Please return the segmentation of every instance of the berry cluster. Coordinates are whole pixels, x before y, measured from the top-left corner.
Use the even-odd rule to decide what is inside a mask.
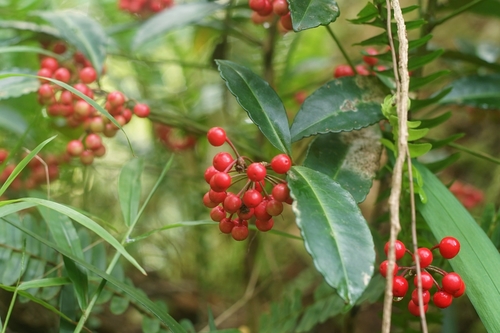
[[[231,233],[234,239],[240,241],[246,239],[248,235],[248,220],[255,219],[255,227],[261,231],[267,231],[273,228],[274,222],[273,217],[282,214],[284,203],[291,204],[292,200],[288,186],[286,181],[268,173],[269,168],[278,174],[285,174],[290,169],[292,162],[289,156],[285,154],[276,155],[270,162],[254,162],[247,157],[240,155],[221,127],[215,127],[208,130],[207,137],[210,144],[217,147],[222,145],[226,142],[230,145],[236,155],[236,160],[229,152],[220,152],[213,157],[213,165],[206,169],[204,176],[206,181],[210,186],[210,190],[203,196],[203,202],[205,206],[212,209],[210,215],[213,221],[219,222],[220,231],[227,234]],[[238,193],[229,192],[228,189],[234,184],[244,180],[244,185]],[[266,190],[266,181],[274,186],[270,195]]]
[[[379,54],[377,50],[373,48],[367,48],[365,51],[366,55],[363,56],[363,64],[359,64],[355,66],[356,71],[358,75],[367,76],[374,75],[372,70],[374,66],[378,64],[378,60],[375,55]],[[334,78],[338,78],[348,76],[354,76],[355,74],[351,66],[345,64],[341,64],[336,67],[333,74]],[[378,66],[375,68],[379,71],[383,71],[387,69],[385,66]]]
[[[280,16],[279,25],[281,29],[285,32],[293,29],[290,12],[288,6],[287,0],[249,0],[249,8],[253,10],[251,17],[252,21],[256,24],[261,24],[272,21],[275,15]]]
[[[430,249],[426,248],[419,248],[418,253],[421,272],[421,281],[424,310],[427,311],[431,296],[430,291],[435,284],[437,290],[432,297],[435,305],[440,308],[445,308],[451,305],[453,299],[462,296],[465,292],[465,284],[460,276],[456,273],[452,272],[448,273],[440,268],[432,265],[433,257],[432,250],[438,249],[443,258],[448,259],[454,258],[458,253],[460,249],[460,244],[458,240],[452,237],[444,237],[439,244]],[[414,276],[413,280],[415,287],[412,293],[408,306],[409,313],[419,317],[418,282],[416,274],[416,266],[405,267],[395,264],[393,272],[393,295],[396,301],[402,300],[408,291],[409,285],[407,278]],[[401,241],[397,240],[395,244],[395,250],[396,260],[402,259],[407,252],[414,258],[413,254],[409,251]],[[379,270],[382,276],[387,277],[388,261],[387,259],[380,264]],[[433,272],[442,275],[441,287],[430,273]],[[389,245],[387,242],[384,249],[387,256]],[[399,276],[398,271],[402,271]]]
[[[174,0],[119,0],[118,6],[120,10],[129,12],[129,13],[138,15],[144,17],[150,16],[151,14],[159,12],[174,5]]]
[[[176,152],[187,150],[191,148],[196,144],[197,140],[195,136],[183,133],[179,129],[159,123],[155,123],[153,126],[156,135],[162,144],[170,150]]]
[[[455,181],[449,189],[457,198],[467,209],[471,209],[482,203],[484,199],[484,195],[482,191],[471,185],[463,183],[459,181]]]
[[[64,119],[67,127],[74,128],[81,127],[85,132],[80,139],[69,142],[67,146],[67,153],[72,157],[79,157],[81,162],[86,165],[92,164],[94,157],[101,157],[106,153],[100,134],[112,138],[117,132],[119,128],[106,117],[102,115],[91,105],[80,97],[42,78],[38,92],[38,99],[41,104],[46,106],[47,114],[52,117]],[[75,52],[72,58],[64,63],[60,64],[57,59],[50,57],[44,57],[41,61],[41,67],[38,72],[38,76],[53,78],[71,85],[77,90],[90,98],[102,98],[105,103],[104,107],[115,119],[122,127],[129,122],[134,114],[139,117],[148,117],[150,112],[149,105],[136,103],[131,111],[131,102],[127,101],[123,93],[116,91],[107,93],[99,89],[95,82],[97,78],[97,74],[91,63],[79,52]],[[57,42],[52,49],[55,53],[65,53],[67,48],[63,43]]]

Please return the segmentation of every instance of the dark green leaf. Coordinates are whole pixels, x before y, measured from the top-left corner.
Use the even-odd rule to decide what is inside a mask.
[[[306,99],[296,116],[291,127],[292,141],[297,141],[304,137],[332,132],[336,132],[349,131],[366,127],[379,121],[384,119],[381,109],[380,103],[385,95],[376,85],[376,79],[357,76],[359,77],[345,77],[331,81],[321,87]]]
[[[447,95],[452,89],[451,87],[441,91],[430,98],[417,100],[411,100],[411,112],[416,111],[433,104],[437,102]]]
[[[488,332],[500,332],[500,298],[498,297],[500,288],[500,255],[497,250],[484,232],[463,206],[455,197],[439,180],[436,176],[420,164],[415,164],[422,175],[428,200],[426,204],[418,203],[418,209],[426,221],[435,237],[439,240],[446,236],[451,236],[457,238],[462,246],[458,255],[449,261],[454,271],[461,276],[466,285],[466,292],[481,320]]]
[[[5,99],[17,97],[37,91],[40,85],[39,81],[36,77],[32,76],[13,76],[0,80],[0,100]],[[13,68],[1,71],[0,70],[0,75],[8,73],[37,74],[29,69],[16,68]]]
[[[290,133],[286,111],[280,98],[268,83],[247,68],[243,66],[227,60],[216,60],[219,70],[221,76],[226,82],[227,87],[236,98],[238,102],[248,114],[251,120],[256,124],[272,145],[282,152],[291,155],[291,146]]]
[[[450,143],[455,141],[461,138],[466,134],[462,133],[458,133],[453,135],[452,135],[444,139],[438,140],[432,140],[432,149],[437,149],[447,145]]]
[[[437,79],[449,74],[451,72],[448,70],[443,70],[431,74],[427,76],[423,77],[411,77],[410,80],[410,90],[416,90],[429,83]]]
[[[447,96],[440,100],[440,104],[452,104],[465,105],[485,109],[500,109],[500,74],[493,74],[481,76],[477,75],[459,78],[450,84],[453,89]]]
[[[362,10],[357,14],[357,18],[348,20],[350,22],[356,24],[361,24],[365,23],[378,16],[379,13],[377,8],[375,7],[373,3],[369,2],[368,2]]]
[[[410,51],[424,45],[432,39],[433,35],[429,34],[426,35],[418,39],[409,41],[408,47]]]
[[[129,299],[125,297],[115,296],[113,296],[110,303],[110,311],[115,315],[120,315],[124,313],[128,308],[130,303]]]
[[[120,204],[125,223],[128,227],[136,219],[139,208],[139,202],[141,194],[141,176],[143,168],[143,160],[138,158],[133,159],[124,166],[120,174],[118,187],[119,193]]]
[[[428,119],[414,119],[420,121],[420,126],[418,127],[425,128],[433,128],[443,123],[447,120],[452,116],[452,114],[449,110],[448,112],[444,113],[441,115],[434,118]]]
[[[352,306],[361,295],[367,286],[372,275],[375,256],[373,241],[370,230],[355,201],[350,194],[328,176],[308,168],[296,166],[289,171],[287,179],[294,202],[293,209],[296,215],[296,222],[301,230],[307,251],[311,254],[316,267],[330,285],[337,289],[337,293],[343,298],[348,305]]]
[[[217,329],[214,318],[212,311],[209,305],[208,307],[208,319],[209,329],[212,331],[216,331]]]
[[[169,31],[183,27],[202,20],[216,10],[223,8],[223,6],[214,3],[200,2],[195,3],[177,4],[171,8],[153,16],[144,23],[137,31],[132,42],[132,48],[136,50],[140,48],[144,43],[165,34]]]
[[[410,57],[408,64],[408,70],[412,71],[417,69],[431,62],[441,56],[444,51],[443,49],[439,49],[427,53],[427,54],[419,56],[416,56]]]
[[[88,303],[88,280],[86,272],[81,268],[76,265],[72,260],[64,256],[63,255],[63,259],[67,274],[73,283],[73,287],[75,291],[77,300],[81,310],[86,310]]]
[[[482,15],[489,16],[500,17],[500,2],[497,0],[484,0],[469,8],[469,11]],[[471,0],[450,0],[448,2],[451,9],[455,9],[464,5],[467,5]]]
[[[327,25],[336,20],[340,13],[337,3],[333,0],[288,0],[294,31],[300,31],[316,27],[320,25]]]
[[[362,41],[362,42],[354,44],[355,45],[365,46],[374,45],[388,45],[389,43],[387,35],[387,33],[383,32],[385,33],[380,34]]]
[[[59,301],[59,307],[64,314],[69,318],[74,321],[76,320],[76,298],[74,293],[74,289],[69,285],[65,285],[62,289],[60,294]],[[60,324],[59,333],[72,333],[75,328],[74,324],[60,318]]]
[[[294,332],[298,319],[302,311],[301,293],[297,289],[291,297],[286,297],[278,303],[271,303],[270,313],[262,316],[260,322],[259,329],[259,333],[285,333]]]
[[[380,142],[381,135],[379,131],[372,127],[356,131],[320,135],[312,142],[309,148],[305,159],[303,165],[327,175],[341,185],[344,189],[348,190],[353,197],[358,203],[364,201],[372,185],[372,180],[378,170],[380,157],[382,146]]]
[[[442,58],[453,60],[457,60],[470,63],[497,71],[500,71],[500,64],[494,62],[490,62],[483,59],[474,54],[469,54],[457,51],[447,50],[443,53]]]
[[[91,17],[81,12],[72,10],[62,10],[58,11],[54,11],[36,12],[37,15],[41,17],[55,27],[59,32],[62,38],[66,40],[80,51],[90,60],[98,74],[102,73],[103,66],[106,55],[107,37],[101,25]]]
[[[443,170],[449,166],[455,163],[460,157],[460,153],[455,153],[441,160],[434,162],[425,164],[426,167],[431,171],[435,173],[436,173]]]
[[[26,234],[34,238],[44,244],[48,246],[82,266],[98,275],[121,290],[134,300],[156,316],[171,329],[173,333],[185,333],[185,330],[169,315],[163,311],[163,309],[143,295],[136,289],[122,282],[110,275],[73,255],[73,254],[59,247],[55,244],[40,236],[34,233],[30,230],[20,225],[6,221],[8,223],[19,229]]]

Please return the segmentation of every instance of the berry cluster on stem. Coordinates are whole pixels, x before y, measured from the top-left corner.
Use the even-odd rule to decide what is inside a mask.
[[[153,128],[156,136],[165,147],[171,151],[177,152],[184,151],[190,149],[194,147],[197,141],[197,137],[189,134],[182,133],[179,129],[166,125],[158,123],[154,123]]]
[[[446,308],[451,305],[453,299],[462,296],[465,292],[465,284],[462,279],[457,273],[451,272],[447,272],[440,268],[432,265],[433,257],[432,250],[438,249],[442,257],[446,259],[451,259],[455,257],[460,250],[460,243],[456,238],[447,236],[443,238],[439,243],[430,249],[426,248],[418,248],[418,254],[421,271],[421,280],[423,303],[425,312],[427,312],[431,296],[430,291],[435,284],[437,290],[432,297],[434,304],[440,308]],[[420,315],[419,311],[418,282],[415,265],[408,267],[398,266],[397,262],[391,275],[393,279],[393,294],[395,302],[403,299],[407,293],[409,286],[407,279],[414,276],[413,281],[415,288],[412,293],[408,306],[409,312],[416,316]],[[408,252],[414,259],[415,257],[405,246],[401,241],[397,240],[395,244],[395,248],[396,260],[401,260]],[[388,260],[384,260],[380,265],[379,270],[382,276],[387,278]],[[442,276],[441,283],[441,287],[431,273],[435,273]],[[387,256],[389,245],[387,242],[384,249]]]
[[[375,75],[374,69],[379,72],[387,70],[389,68],[383,65],[379,65],[379,59],[374,57],[380,53],[374,48],[369,47],[365,51],[366,55],[363,55],[363,63],[356,65],[355,68],[358,75],[366,76]],[[336,78],[350,76],[356,75],[350,65],[342,64],[335,67],[333,75],[335,79]]]
[[[277,16],[279,17],[279,26],[281,30],[285,32],[293,30],[292,22],[287,0],[249,0],[249,6],[252,11],[251,20],[256,24],[261,24],[273,21],[274,17]]]
[[[291,204],[292,200],[288,186],[286,181],[267,172],[271,170],[278,174],[286,174],[292,165],[290,157],[285,154],[279,154],[273,157],[270,163],[266,162],[255,162],[245,156],[240,155],[222,128],[215,127],[208,130],[207,137],[210,144],[217,147],[227,143],[236,155],[236,159],[229,152],[220,152],[214,156],[212,165],[206,169],[204,176],[206,182],[210,185],[210,190],[203,196],[203,202],[205,206],[212,209],[210,215],[213,221],[219,222],[219,228],[221,232],[232,235],[235,240],[242,241],[248,237],[248,226],[249,220],[253,220],[257,229],[264,232],[271,230],[274,224],[273,217],[281,214],[283,210],[283,204]],[[244,184],[237,193],[227,190],[236,183]],[[266,190],[266,183],[272,184],[272,189],[270,193]]]
[[[174,5],[174,0],[119,0],[118,5],[119,9],[130,13],[138,15],[142,17],[147,17],[153,14],[161,11]]]

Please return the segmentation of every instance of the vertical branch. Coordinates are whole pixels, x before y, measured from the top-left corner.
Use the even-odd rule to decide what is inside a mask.
[[[392,5],[397,26],[397,31],[399,43],[399,59],[396,58],[392,37],[391,20],[392,20],[390,0],[386,0],[388,15],[387,17],[388,35],[391,45],[393,63],[399,65],[394,67],[394,71],[397,90],[396,97],[399,132],[397,146],[397,156],[392,178],[392,188],[389,200],[391,229],[390,227],[390,243],[388,255],[388,272],[392,272],[395,264],[395,242],[401,227],[399,219],[399,205],[401,193],[403,170],[406,154],[408,148],[407,141],[408,134],[407,123],[407,118],[409,87],[408,58],[408,42],[405,23],[400,5],[398,0],[392,0]],[[383,314],[382,333],[390,333],[392,307],[392,290],[393,280],[389,278],[386,285]]]

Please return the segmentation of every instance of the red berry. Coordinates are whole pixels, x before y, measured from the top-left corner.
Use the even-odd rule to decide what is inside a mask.
[[[433,256],[431,251],[427,248],[420,248],[416,251],[418,251],[418,253],[420,265],[421,268],[424,268],[428,266],[432,263],[433,259]]]
[[[254,11],[258,12],[264,9],[266,4],[266,0],[249,0],[249,7]]]
[[[233,221],[228,218],[223,218],[219,223],[219,230],[223,233],[227,234],[231,233],[231,232],[235,225]]]
[[[230,153],[224,152],[220,152],[215,155],[213,159],[213,165],[215,169],[221,172],[224,172],[226,168],[227,168],[232,164],[234,160]]]
[[[232,193],[229,193],[224,200],[223,205],[225,211],[231,214],[235,213],[241,208],[242,204],[242,202],[240,198],[236,195]]]
[[[75,117],[79,119],[84,119],[90,116],[92,112],[93,107],[90,104],[83,100],[78,100],[74,105],[74,109]]]
[[[406,249],[405,245],[401,241],[397,240],[395,242],[395,250],[396,260],[398,260],[402,258],[405,254],[406,253]],[[388,254],[389,248],[389,242],[387,242],[384,247],[384,251],[387,257]]]
[[[79,75],[80,80],[84,83],[87,84],[89,84],[93,82],[97,79],[97,74],[94,68],[92,67],[84,67],[84,68],[80,70]]]
[[[211,166],[207,168],[204,174],[204,178],[207,183],[210,184],[210,181],[213,176],[219,172],[212,166]]]
[[[102,145],[102,141],[101,137],[97,134],[93,133],[90,133],[85,139],[85,145],[87,148],[88,149],[92,150],[96,150],[100,148]]]
[[[282,202],[278,201],[273,198],[269,200],[268,199],[266,206],[266,210],[269,215],[273,216],[277,216],[281,214],[283,210],[283,206]]]
[[[289,156],[285,154],[279,154],[274,157],[271,161],[271,167],[276,173],[280,174],[284,174],[290,170],[292,164]]]
[[[421,274],[421,280],[422,288],[425,290],[430,290],[434,284],[434,281],[431,274],[425,271],[422,271]],[[418,287],[418,281],[417,276],[415,276],[414,281],[415,288],[416,287]]]
[[[252,189],[251,189],[247,191],[246,191],[243,196],[243,202],[247,207],[252,208],[256,207],[261,203],[263,198],[261,194],[261,193],[256,190]]]
[[[395,276],[393,279],[393,296],[396,297],[404,297],[408,289],[408,283],[406,279],[402,276]]]
[[[1,164],[7,159],[9,154],[8,151],[2,148],[0,148],[0,164]]]
[[[273,217],[269,214],[268,214],[266,209],[267,205],[267,200],[263,200],[258,206],[254,208],[254,214],[257,220],[267,221]]]
[[[368,68],[363,64],[358,64],[360,65],[356,65],[355,68],[357,72],[358,75],[367,76],[371,75],[370,74],[370,72]]]
[[[268,220],[256,220],[255,223],[256,228],[261,231],[264,232],[271,230],[274,224],[274,222],[272,218]]]
[[[273,11],[276,15],[281,16],[283,16],[290,12],[289,11],[288,4],[286,0],[274,0],[273,5]]]
[[[50,70],[51,72],[55,72],[59,67],[58,61],[55,58],[47,57],[41,61],[41,68],[45,68]]]
[[[84,150],[80,155],[80,159],[81,163],[85,165],[89,165],[93,163],[94,159],[94,153],[90,150]]]
[[[448,273],[443,277],[442,282],[442,289],[446,292],[453,295],[454,294],[458,292],[462,286],[462,280],[460,276],[456,273]]]
[[[451,259],[457,255],[460,250],[460,244],[458,240],[456,238],[447,236],[449,237],[444,237],[439,244],[439,251],[442,256],[447,259]]]
[[[257,182],[264,180],[265,177],[267,173],[267,171],[264,165],[260,163],[251,163],[246,170],[248,178],[252,181]]]
[[[217,206],[218,204],[210,200],[209,194],[208,192],[204,194],[203,199],[203,204],[208,208],[213,208]]]
[[[212,190],[209,190],[209,197],[211,201],[218,204],[223,202],[227,196],[227,193],[225,192],[216,192]]]
[[[38,76],[47,77],[49,78],[52,77],[52,71],[46,68],[41,68],[37,73]],[[40,82],[46,82],[47,80],[40,78],[39,77]]]
[[[418,305],[413,302],[413,300],[410,300],[408,304],[408,309],[411,314],[415,316],[420,316],[420,310]],[[424,307],[424,312],[427,312],[428,308],[428,304],[425,304]]]
[[[105,127],[105,125],[103,119],[99,116],[97,116],[90,119],[89,128],[92,132],[97,133],[99,133],[103,131]]]
[[[59,41],[55,43],[52,49],[54,53],[58,54],[62,54],[66,52],[67,48],[65,44],[63,42]]]
[[[249,208],[244,205],[242,205],[240,209],[237,213],[239,218],[240,218],[244,220],[248,220],[254,216],[254,210],[253,208]]]
[[[67,145],[67,149],[66,147],[67,153],[71,156],[76,157],[81,155],[84,150],[84,146],[82,142],[78,140],[71,140]]]
[[[53,77],[54,79],[67,83],[70,81],[71,75],[70,71],[66,68],[63,67],[59,68],[54,72]]]
[[[378,63],[378,59],[375,57],[370,57],[369,55],[377,55],[378,53],[376,49],[372,48],[369,48],[365,50],[368,55],[367,55],[363,56],[363,61],[367,64],[371,66],[373,66],[377,64]]]
[[[239,224],[241,225],[237,225],[232,229],[231,234],[234,240],[235,239],[237,241],[241,241],[245,240],[248,236],[249,231],[247,226],[243,224]]]
[[[453,298],[454,297],[450,294],[444,291],[439,291],[435,293],[433,297],[433,301],[436,306],[440,308],[446,308],[450,306],[452,302]]]
[[[228,174],[223,172],[219,172],[213,176],[210,181],[210,188],[216,192],[223,192],[227,190],[230,186],[231,184],[231,176]]]
[[[334,71],[334,78],[337,78],[349,76],[354,76],[354,72],[352,68],[348,65],[340,65],[336,67]]]
[[[69,105],[73,103],[73,96],[71,92],[67,90],[63,90],[65,91],[62,91],[60,96],[59,97],[59,102],[66,105]]]
[[[272,190],[272,194],[273,198],[281,202],[285,202],[289,196],[290,194],[289,187],[288,189],[287,183],[279,183],[274,186]]]
[[[430,293],[428,290],[422,290],[422,294],[423,302],[424,305],[428,304],[430,301],[431,294]],[[411,296],[412,297],[412,301],[417,305],[419,304],[418,297],[418,289],[414,289]]]
[[[148,105],[139,103],[135,105],[133,110],[135,115],[141,118],[145,118],[149,116],[150,112],[150,109]]]
[[[101,157],[105,155],[106,151],[106,149],[104,145],[101,145],[98,149],[94,150],[94,156],[97,157]]]
[[[226,213],[222,207],[218,206],[217,206],[213,208],[210,213],[210,216],[213,221],[219,222],[226,217]]]
[[[261,10],[257,11],[261,16],[265,16],[269,15],[273,12],[273,8],[272,3],[270,0],[264,0],[264,6]]]
[[[219,127],[212,127],[207,133],[207,138],[209,142],[212,146],[220,146],[224,144],[226,140],[226,135],[225,130]]]
[[[118,91],[114,91],[114,92],[109,93],[107,97],[107,101],[111,104],[109,105],[114,108],[115,107],[121,106],[124,104],[125,100],[125,98],[123,94],[122,93]]]
[[[45,100],[47,100],[54,96],[54,92],[52,87],[51,85],[46,83],[47,84],[43,84],[39,87],[38,92],[39,96]]]
[[[384,277],[386,277],[387,274],[388,264],[389,263],[387,259],[380,264],[379,269],[380,274]],[[396,276],[399,269],[398,265],[395,262],[393,272],[393,274],[391,275]]]
[[[280,22],[284,29],[288,30],[289,31],[293,30],[293,23],[292,21],[290,12],[288,12],[288,13],[280,17]]]
[[[455,292],[453,295],[453,297],[457,298],[461,296],[465,293],[466,288],[465,284],[462,279],[462,281],[461,286],[459,290],[460,291]]]

